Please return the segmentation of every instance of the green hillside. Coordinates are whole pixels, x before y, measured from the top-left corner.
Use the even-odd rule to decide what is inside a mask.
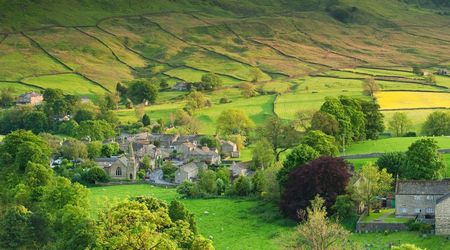
[[[402,90],[426,90],[446,92],[450,84],[450,78],[437,77],[437,86],[426,85],[422,79],[409,72],[412,65],[435,69],[450,66],[448,51],[450,47],[450,20],[445,4],[438,1],[348,0],[251,0],[241,1],[233,0],[175,1],[163,0],[149,1],[127,0],[104,1],[98,0],[84,1],[68,0],[58,1],[44,0],[34,1],[30,0],[14,1],[0,0],[0,87],[13,86],[19,89],[58,87],[69,93],[92,98],[106,92],[114,92],[117,82],[125,82],[138,78],[151,78],[164,79],[171,85],[181,81],[196,82],[207,72],[217,73],[223,81],[225,89],[210,93],[211,98],[218,100],[239,83],[252,81],[267,92],[281,94],[278,98],[258,97],[248,109],[255,123],[273,111],[282,118],[291,119],[299,109],[317,109],[325,96],[342,94],[363,97],[361,82],[368,77],[376,77],[383,91]],[[157,105],[147,108],[148,112],[166,119],[169,113],[183,105],[183,92],[168,92],[161,94]],[[198,117],[205,127],[203,132],[212,132],[216,113],[226,106],[201,111]],[[123,121],[135,121],[132,110],[120,110],[119,115]]]

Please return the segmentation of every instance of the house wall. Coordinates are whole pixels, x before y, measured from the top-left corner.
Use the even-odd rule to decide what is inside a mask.
[[[437,235],[450,235],[450,198],[448,198],[441,201],[441,202],[436,205],[435,224],[435,230]]]
[[[189,178],[188,173],[184,171],[178,170],[177,172],[176,170],[175,177],[175,183],[179,184],[183,182],[185,180]]]
[[[435,213],[436,199],[442,196],[438,195],[396,195],[396,216],[414,216],[418,215],[420,210],[422,214],[429,214],[434,215]]]

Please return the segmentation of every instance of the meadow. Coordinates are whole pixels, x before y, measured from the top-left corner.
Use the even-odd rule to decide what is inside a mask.
[[[90,188],[89,198],[91,209],[91,213],[94,217],[100,211],[117,202],[134,196],[147,195],[169,202],[178,198],[189,210],[195,214],[200,233],[213,240],[215,248],[219,250],[232,249],[283,249],[295,246],[297,238],[295,232],[295,223],[282,217],[275,206],[252,198],[227,198],[205,199],[179,199],[175,189],[158,187],[145,184],[107,186]],[[449,249],[447,242],[442,237],[432,236],[422,237],[414,231],[382,234],[377,233],[361,234],[352,233],[349,239],[363,246],[373,245],[371,249],[385,249],[389,243],[399,244],[404,243],[412,243],[427,249]]]

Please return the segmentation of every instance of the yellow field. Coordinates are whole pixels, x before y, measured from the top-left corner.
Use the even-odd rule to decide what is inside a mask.
[[[404,91],[400,92],[380,92],[375,94],[378,102],[382,109],[396,109],[419,108],[427,108],[446,107],[450,107],[450,93],[441,93],[419,92],[413,92]]]

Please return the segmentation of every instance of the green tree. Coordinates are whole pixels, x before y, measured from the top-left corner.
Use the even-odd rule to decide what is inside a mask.
[[[220,144],[218,139],[216,137],[212,136],[202,136],[200,140],[200,145],[205,146],[212,148],[219,148]]]
[[[147,155],[146,154],[143,158],[142,162],[143,168],[145,171],[149,171],[151,167],[150,157]]]
[[[64,157],[71,160],[85,159],[89,157],[88,156],[87,146],[83,143],[77,140],[68,140],[66,141],[65,141],[61,149],[61,152],[63,156]]]
[[[306,133],[302,139],[301,142],[311,147],[315,150],[321,155],[330,156],[334,156],[338,154],[338,148],[335,141],[334,137],[327,135],[321,131],[313,130],[311,130]]]
[[[256,86],[254,84],[250,83],[248,83],[244,82],[239,85],[240,90],[241,88],[241,93],[244,97],[248,97],[247,98],[256,96],[258,94],[256,90]]]
[[[394,113],[394,114],[389,122],[389,129],[394,132],[396,136],[401,136],[405,134],[410,128],[412,124],[412,123],[407,116],[406,113],[400,112],[399,112]]]
[[[29,249],[33,248],[33,242],[34,238],[32,218],[32,212],[25,207],[21,205],[15,205],[6,209],[6,211],[2,217],[1,215],[0,226],[0,248],[5,249]]]
[[[73,120],[68,120],[70,121],[65,121],[59,124],[58,131],[58,133],[66,135],[73,137],[75,137],[79,128],[79,126],[77,122]]]
[[[169,216],[170,218],[173,222],[180,221],[180,220],[189,223],[190,227],[190,230],[195,233],[197,233],[197,229],[196,222],[194,218],[194,214],[190,213],[184,205],[180,202],[176,200],[173,200],[170,204],[168,210],[169,208]]]
[[[203,75],[201,79],[201,81],[203,85],[206,90],[212,90],[222,86],[223,83],[221,78],[215,74],[213,73],[208,73],[204,75]]]
[[[356,200],[362,201],[367,209],[367,213],[370,214],[372,206],[376,201],[376,197],[382,196],[386,194],[392,188],[392,184],[393,180],[392,175],[386,171],[386,169],[379,170],[377,166],[369,164],[362,167],[362,168],[358,174],[354,187],[353,193]]]
[[[161,169],[162,169],[163,173],[163,178],[166,180],[170,181],[174,181],[175,177],[175,173],[177,169],[175,165],[171,162],[169,161],[165,161],[163,165]]]
[[[31,111],[33,112],[26,113],[23,118],[23,128],[27,130],[31,130],[33,133],[38,134],[49,130],[49,127],[48,120],[44,112],[40,111]]]
[[[96,111],[91,107],[85,107],[87,108],[82,108],[77,111],[74,117],[74,119],[77,123],[81,123],[83,121],[91,120],[95,120],[95,119],[97,115]]]
[[[200,92],[193,90],[186,98],[187,102],[186,107],[188,110],[193,111],[197,110],[202,108],[211,106],[211,102],[210,101],[205,95]]]
[[[155,103],[157,98],[159,89],[156,83],[150,81],[140,80],[135,80],[129,84],[127,91],[127,95],[129,99],[134,103],[132,104],[141,104],[147,102],[151,103],[151,104]]]
[[[91,140],[97,140],[101,141],[110,137],[114,136],[115,132],[112,126],[107,122],[103,120],[88,120],[90,121],[85,121],[81,122],[77,132],[77,137],[80,138],[88,138]]]
[[[376,82],[374,78],[367,78],[366,80],[365,78],[363,85],[364,93],[369,96],[373,97],[376,92],[380,91],[380,87],[377,82]]]
[[[103,144],[101,150],[101,155],[106,157],[110,157],[118,154],[120,149],[118,144],[116,143],[111,143],[107,144]]]
[[[283,166],[277,174],[277,178],[281,185],[284,185],[286,182],[290,173],[297,168],[302,165],[315,159],[319,158],[320,154],[313,148],[305,144],[301,144],[293,149],[288,155],[283,163]]]
[[[253,185],[250,179],[251,178],[249,178],[245,176],[239,176],[234,182],[233,186],[233,190],[236,195],[241,196],[246,196],[251,194],[253,190]]]
[[[401,172],[403,169],[402,165],[403,166],[406,160],[406,154],[403,152],[389,152],[384,154],[377,159],[376,164],[380,169],[386,169],[388,173],[392,174],[393,177],[397,177],[403,178],[403,173]]]
[[[335,117],[339,124],[340,131],[336,138],[340,140],[344,139],[349,142],[352,141],[353,135],[353,131],[351,117],[348,113],[339,99],[332,97],[326,97],[325,100],[320,109],[321,112],[327,113]]]
[[[384,125],[384,117],[382,113],[380,112],[380,108],[379,104],[373,101],[368,101],[360,100],[360,103],[362,111],[365,117],[365,131],[366,139],[376,139],[380,136],[378,135],[383,132],[385,128]]]
[[[151,123],[150,117],[146,114],[144,114],[142,118],[142,122],[144,126],[149,126]]]
[[[217,178],[216,173],[212,170],[207,170],[200,170],[197,184],[200,192],[206,195],[213,195],[217,194]]]
[[[311,121],[311,129],[314,130],[319,130],[323,132],[328,135],[334,136],[338,136],[338,135],[340,131],[339,124],[335,118],[334,116],[324,112],[319,111],[313,114]]]
[[[13,94],[15,93],[15,89],[11,87],[6,87],[8,88],[5,88],[0,91],[0,107],[6,108],[11,107],[14,103],[15,99]]]
[[[252,150],[252,162],[255,169],[264,169],[271,166],[275,163],[275,157],[273,147],[271,143],[265,139],[261,139],[256,143],[254,148]]]
[[[105,172],[104,170],[98,167],[94,167],[89,169],[88,170],[83,172],[81,177],[84,182],[88,184],[95,184],[99,182],[104,183],[109,181],[109,177]]]
[[[432,113],[428,116],[426,121],[423,125],[422,129],[422,133],[428,136],[441,136],[446,135],[444,136],[450,135],[450,113],[448,112],[437,111]]]
[[[223,135],[248,135],[250,131],[254,126],[253,122],[242,110],[231,109],[222,111],[217,120],[217,132]]]
[[[421,139],[411,144],[406,153],[406,160],[402,169],[401,170],[402,175],[405,179],[424,180],[441,179],[443,176],[446,167],[443,161],[442,156],[438,151],[438,147],[437,142],[433,139]]]
[[[286,123],[276,116],[272,116],[266,120],[264,124],[256,128],[256,134],[261,140],[265,139],[272,145],[273,153],[275,156],[276,161],[279,161],[281,153],[298,144],[300,136],[299,132],[295,128],[294,124],[290,123]]]
[[[102,142],[98,141],[93,141],[87,144],[88,159],[94,159],[100,157],[102,154],[102,146],[103,146]]]
[[[307,221],[298,225],[297,230],[300,237],[301,246],[307,246],[311,249],[321,250],[332,249],[346,249],[345,245],[349,236],[349,232],[347,231],[339,224],[327,219],[327,212],[324,205],[325,201],[318,196],[311,202],[311,207],[307,208],[306,213]]]
[[[331,207],[334,212],[335,217],[339,219],[340,220],[344,220],[356,217],[357,216],[357,212],[355,204],[355,202],[350,195],[344,194],[346,195],[341,195],[337,196],[335,204]]]

